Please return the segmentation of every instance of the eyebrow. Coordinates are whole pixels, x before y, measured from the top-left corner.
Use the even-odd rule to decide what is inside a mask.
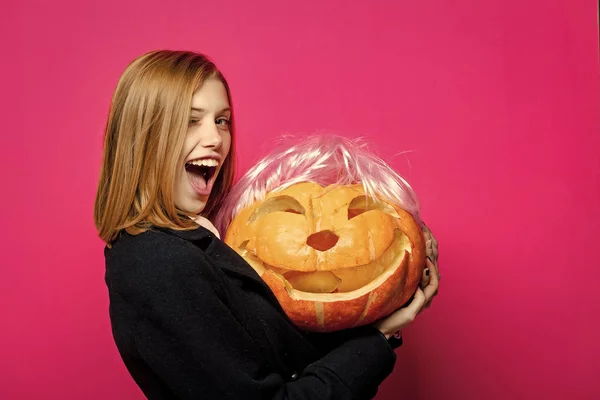
[[[206,110],[201,108],[193,107],[191,107],[191,111],[195,111],[201,113],[207,112],[206,111]],[[226,107],[218,112],[218,114],[226,112],[230,112],[231,110],[231,108],[230,107]]]

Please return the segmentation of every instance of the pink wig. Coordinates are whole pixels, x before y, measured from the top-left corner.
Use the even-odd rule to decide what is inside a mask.
[[[420,223],[418,198],[408,182],[397,173],[384,161],[368,150],[365,143],[333,135],[319,135],[302,138],[294,144],[288,143],[273,151],[257,163],[235,184],[223,203],[214,221],[216,227],[223,236],[230,222],[241,210],[257,201],[262,201],[269,192],[282,189],[301,182],[314,182],[323,186],[336,185],[362,184],[366,195],[374,199],[379,198],[393,203],[410,213]]]

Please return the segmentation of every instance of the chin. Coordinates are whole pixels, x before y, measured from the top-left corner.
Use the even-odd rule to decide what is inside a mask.
[[[196,207],[194,207],[191,211],[194,215],[198,215],[204,210],[205,206],[205,204],[202,204],[202,206]]]
[[[180,204],[176,204],[177,208],[187,213],[189,213],[195,215],[199,215],[204,209],[206,205],[206,201],[199,200],[193,199],[195,200],[189,200],[183,204],[179,205]]]

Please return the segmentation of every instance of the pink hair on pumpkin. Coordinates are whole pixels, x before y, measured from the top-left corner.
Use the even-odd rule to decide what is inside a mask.
[[[302,138],[292,145],[289,141],[292,137],[284,137],[285,142],[259,161],[242,176],[238,182],[234,185],[224,201],[214,221],[216,227],[223,236],[232,219],[243,209],[258,201],[264,200],[267,193],[285,188],[301,182],[314,182],[323,186],[338,185],[362,184],[366,195],[375,200],[378,198],[395,204],[408,212],[421,224],[419,213],[420,206],[418,198],[408,182],[397,173],[384,161],[367,148],[367,144],[360,139],[350,139],[334,135],[321,134]]]

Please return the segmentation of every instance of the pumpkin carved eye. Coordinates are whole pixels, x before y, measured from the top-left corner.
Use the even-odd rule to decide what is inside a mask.
[[[305,209],[297,200],[290,196],[283,195],[271,198],[265,201],[262,205],[257,208],[249,219],[248,223],[251,223],[265,215],[270,213],[277,212],[287,212],[305,215]]]
[[[394,208],[386,203],[373,201],[372,199],[366,196],[358,196],[351,201],[348,206],[348,218],[349,220],[368,211],[377,210],[384,212],[390,215],[395,218],[400,218],[398,214]]]

